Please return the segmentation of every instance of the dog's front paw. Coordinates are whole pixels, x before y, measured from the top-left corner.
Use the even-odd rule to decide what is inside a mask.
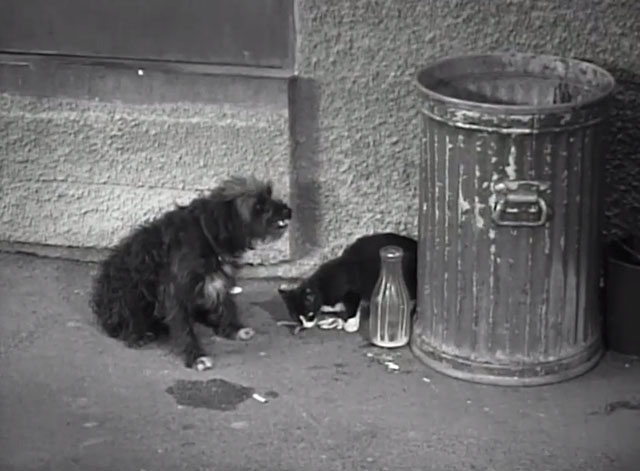
[[[198,358],[197,358],[195,362],[194,363],[194,368],[198,371],[204,371],[213,368],[213,361],[211,357],[207,356],[202,356]]]
[[[247,341],[251,339],[255,336],[255,330],[249,327],[245,327],[240,329],[236,332],[235,338],[236,336],[236,340]]]

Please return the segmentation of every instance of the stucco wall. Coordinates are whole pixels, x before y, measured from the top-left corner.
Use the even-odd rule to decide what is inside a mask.
[[[4,247],[50,253],[49,246],[103,249],[111,247],[135,225],[181,203],[189,202],[198,192],[212,187],[230,175],[250,172],[273,181],[276,193],[289,200],[290,140],[286,81],[224,78],[113,70],[64,66],[53,70],[21,67],[16,69],[0,68],[0,83],[5,90],[28,92],[0,94],[0,240]],[[248,255],[248,262],[267,264],[289,259],[289,235]],[[56,85],[47,89],[49,81]]]
[[[418,105],[412,79],[416,71],[432,59],[451,54],[516,50],[580,57],[596,62],[614,72],[621,84],[614,120],[614,141],[607,161],[609,189],[607,208],[610,223],[617,225],[640,219],[640,71],[640,3],[635,0],[600,1],[596,0],[540,0],[535,2],[522,0],[401,0],[300,0],[298,15],[298,71],[301,78],[296,89],[294,109],[304,120],[296,124],[294,162],[299,162],[298,186],[307,190],[300,191],[299,214],[306,222],[308,234],[296,234],[306,245],[323,247],[322,258],[334,253],[345,243],[361,233],[389,229],[416,233],[417,227],[419,136]]]

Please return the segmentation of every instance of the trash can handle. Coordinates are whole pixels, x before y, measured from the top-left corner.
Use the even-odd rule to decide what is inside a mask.
[[[535,227],[544,226],[550,218],[550,211],[549,206],[541,193],[547,191],[551,185],[547,182],[528,180],[504,180],[493,182],[491,186],[494,199],[492,210],[492,219],[497,226],[516,226]],[[532,218],[532,214],[536,214],[537,218]]]

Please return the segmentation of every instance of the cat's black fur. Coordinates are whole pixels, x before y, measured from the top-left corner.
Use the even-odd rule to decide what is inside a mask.
[[[355,316],[361,300],[368,303],[379,276],[381,267],[380,251],[383,247],[391,245],[398,246],[403,249],[403,274],[411,299],[416,300],[417,270],[417,240],[395,233],[377,233],[359,238],[345,249],[341,255],[322,264],[314,273],[294,287],[281,286],[278,291],[286,305],[290,317],[300,324],[302,318],[308,322],[314,322],[320,312],[322,306],[333,306],[339,303],[345,304],[345,320]]]

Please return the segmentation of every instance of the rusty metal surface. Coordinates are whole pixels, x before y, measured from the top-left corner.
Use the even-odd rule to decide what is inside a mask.
[[[451,58],[422,71],[418,78],[423,98],[423,136],[420,180],[418,312],[412,340],[412,350],[429,365],[449,375],[474,381],[508,385],[544,384],[571,378],[591,368],[602,354],[599,300],[601,197],[604,136],[607,128],[608,99],[615,82],[606,72],[588,64],[563,59],[524,55],[506,55]]]

